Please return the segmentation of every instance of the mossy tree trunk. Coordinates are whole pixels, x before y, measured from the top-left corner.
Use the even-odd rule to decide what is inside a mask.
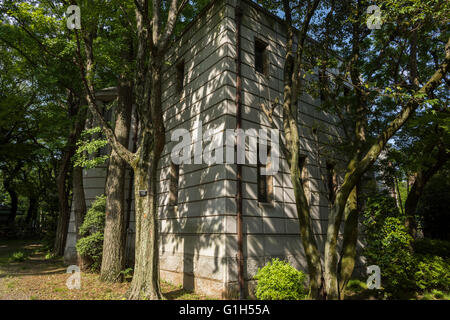
[[[110,282],[118,282],[122,281],[122,276],[121,271],[125,268],[126,236],[125,219],[126,215],[125,194],[125,185],[126,172],[128,165],[117,153],[114,149],[112,149],[108,167],[108,174],[105,188],[106,202],[106,208],[104,237],[100,280]],[[132,88],[131,83],[121,76],[118,88],[118,102],[114,132],[119,142],[125,146],[128,144],[131,122],[132,106]]]
[[[72,181],[73,183],[73,193],[72,206],[74,213],[75,223],[76,241],[78,241],[81,237],[79,233],[79,230],[84,220],[87,210],[86,206],[84,189],[83,180],[83,171],[82,167],[76,166],[73,169]],[[84,257],[77,253],[77,262],[78,266],[83,269],[90,264],[86,261]]]
[[[95,99],[93,79],[94,68],[93,40],[95,32],[87,30],[82,30],[85,47],[86,61],[82,58],[79,34],[75,30],[77,39],[77,52],[83,83],[86,90],[89,109],[101,126],[108,141],[117,154],[132,167],[134,175],[136,234],[135,257],[135,266],[133,278],[128,294],[128,299],[158,299],[162,297],[159,284],[159,256],[157,202],[157,187],[158,183],[157,168],[165,142],[165,131],[161,98],[161,71],[164,61],[163,57],[171,41],[176,22],[181,11],[186,4],[186,0],[171,0],[168,9],[167,16],[164,26],[161,20],[161,7],[159,1],[153,1],[151,11],[148,0],[135,0],[135,6],[137,39],[134,84],[137,111],[139,120],[139,134],[136,152],[130,152],[117,138],[111,127],[102,117]],[[145,195],[141,195],[139,191],[144,191]]]

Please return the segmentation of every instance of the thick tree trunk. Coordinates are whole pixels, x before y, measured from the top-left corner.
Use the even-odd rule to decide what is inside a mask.
[[[152,75],[150,104],[151,108],[151,119],[153,127],[151,132],[143,130],[141,136],[140,151],[138,160],[134,169],[135,203],[136,232],[135,253],[135,265],[133,279],[128,294],[128,299],[161,299],[162,295],[159,282],[159,234],[157,204],[157,185],[158,181],[157,172],[157,168],[165,143],[165,130],[162,116],[161,99],[161,64],[162,60],[157,59],[158,55],[154,54],[151,75]],[[148,192],[145,196],[140,196],[140,190]]]
[[[125,225],[126,208],[125,201],[125,182],[127,163],[112,149],[108,170],[108,175],[105,189],[106,195],[106,210],[101,275],[101,281],[118,282],[122,280],[122,275],[120,272],[124,269],[125,263],[126,230]],[[120,143],[126,146],[128,143],[131,121],[132,105],[132,92],[131,83],[120,82],[118,92],[118,107],[114,133]]]
[[[320,254],[312,230],[311,222],[309,216],[309,210],[300,177],[299,178],[300,173],[291,173],[291,180],[293,184],[297,210],[299,221],[299,225],[301,238],[304,249],[308,267],[309,283],[311,294],[311,298],[316,299],[325,299],[325,294],[323,284],[322,269],[320,259]]]
[[[158,232],[157,201],[156,189],[157,185],[156,168],[157,162],[153,160],[154,156],[153,152],[148,152],[145,160],[141,161],[139,167],[134,170],[135,202],[136,233],[135,246],[135,263],[133,279],[128,294],[128,300],[145,299],[158,300],[162,298],[159,282],[159,255]],[[146,195],[141,195],[140,191],[146,192]]]
[[[355,187],[350,194],[347,201],[344,214],[345,218],[344,236],[341,255],[338,267],[338,289],[339,299],[344,299],[345,295],[345,289],[354,269],[358,234],[358,214],[357,187]]]

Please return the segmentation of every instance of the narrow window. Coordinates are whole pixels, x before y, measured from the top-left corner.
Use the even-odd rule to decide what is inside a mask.
[[[255,70],[260,73],[267,75],[268,71],[268,63],[267,48],[267,44],[259,39],[255,39],[254,49],[255,63]]]
[[[179,165],[177,165],[172,162],[171,161],[170,172],[170,176],[169,197],[169,205],[172,206],[177,206],[178,204],[178,194],[179,174]]]
[[[272,201],[273,195],[273,175],[262,175],[262,168],[266,169],[270,168],[270,161],[269,157],[270,151],[270,146],[267,147],[267,164],[261,163],[259,152],[260,146],[258,143],[257,152],[257,179],[258,197],[258,201],[262,203],[268,203]]]
[[[184,81],[185,69],[185,65],[184,60],[180,62],[179,62],[176,67],[177,71],[177,84],[176,82],[177,89],[177,93],[181,93],[184,87]]]
[[[327,179],[328,197],[331,204],[334,204],[337,188],[337,178],[334,164],[331,163],[327,163],[326,167],[327,173]]]

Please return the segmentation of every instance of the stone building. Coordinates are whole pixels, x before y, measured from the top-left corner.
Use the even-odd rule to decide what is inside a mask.
[[[177,141],[171,141],[171,134],[175,129],[184,128],[194,133],[202,123],[204,132],[211,127],[222,133],[227,129],[235,129],[239,122],[242,129],[270,127],[260,107],[262,103],[274,102],[276,98],[282,100],[285,30],[282,20],[249,0],[212,0],[193,22],[189,24],[173,46],[167,52],[163,84],[163,103],[167,145],[160,166],[159,214],[160,222],[160,270],[162,279],[208,295],[219,297],[236,297],[239,291],[239,269],[245,281],[245,290],[251,293],[254,283],[252,279],[258,268],[263,266],[274,257],[286,259],[298,269],[307,270],[301,242],[292,186],[286,161],[281,158],[279,172],[271,176],[258,175],[258,165],[241,165],[241,187],[242,209],[238,212],[237,200],[239,179],[237,164],[182,164],[178,166],[171,163],[170,152]],[[340,142],[341,131],[338,119],[318,109],[321,101],[305,94],[300,97],[298,112],[298,123],[301,136],[304,182],[312,213],[314,231],[320,247],[323,252],[329,203],[329,184],[340,182],[339,167],[345,159],[333,147]],[[85,194],[88,204],[104,192],[106,166],[84,171]],[[133,199],[131,199],[127,252],[129,260],[133,260],[134,236]],[[74,256],[74,218],[72,214],[66,249],[66,260]],[[241,7],[242,17],[239,35],[236,29],[236,6]],[[243,271],[237,262],[239,250],[244,254]],[[241,91],[241,103],[239,109],[236,96]],[[280,125],[280,112],[279,107],[275,118]],[[240,68],[241,87],[236,86]],[[242,233],[242,248],[238,244],[239,233]],[[105,94],[105,101],[110,99],[110,94]],[[237,36],[240,40],[240,48],[237,47]],[[237,58],[240,49],[240,66]]]

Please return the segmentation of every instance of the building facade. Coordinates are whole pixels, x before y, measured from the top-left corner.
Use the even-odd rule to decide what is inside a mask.
[[[242,229],[243,276],[245,280],[245,290],[251,294],[255,284],[253,278],[259,268],[275,257],[285,259],[298,269],[306,270],[306,263],[300,237],[293,190],[288,167],[282,155],[278,172],[270,176],[261,176],[259,165],[242,164],[240,179],[237,164],[174,164],[169,154],[178,141],[171,141],[173,130],[186,128],[196,138],[200,126],[204,132],[212,128],[218,134],[240,126],[243,130],[266,128],[270,126],[260,106],[283,98],[283,71],[285,51],[285,30],[282,20],[247,0],[213,0],[186,29],[167,53],[163,82],[163,103],[167,142],[160,165],[159,216],[160,240],[160,270],[162,279],[208,295],[219,297],[236,297],[239,291],[239,225]],[[337,118],[319,109],[321,101],[303,93],[299,100],[298,119],[301,145],[304,185],[310,205],[314,232],[320,248],[323,252],[328,216],[330,184],[338,184],[343,179],[339,173],[345,158],[335,147],[341,141],[342,131]],[[88,205],[99,195],[104,193],[106,166],[83,171],[86,200]],[[129,233],[127,244],[128,259],[133,260],[134,244],[134,203],[131,197],[130,208]],[[74,218],[72,214],[66,248],[66,261],[74,257],[75,249]],[[281,130],[281,109],[276,107],[274,118]],[[238,5],[242,13],[239,33],[237,29],[236,9]],[[239,179],[242,187],[240,194],[242,205],[239,213],[237,201]],[[241,96],[239,109],[236,97],[239,91]],[[239,75],[241,86],[236,85]],[[127,189],[132,188],[127,179]],[[363,263],[358,259],[357,267]],[[237,219],[241,216],[242,225]]]

